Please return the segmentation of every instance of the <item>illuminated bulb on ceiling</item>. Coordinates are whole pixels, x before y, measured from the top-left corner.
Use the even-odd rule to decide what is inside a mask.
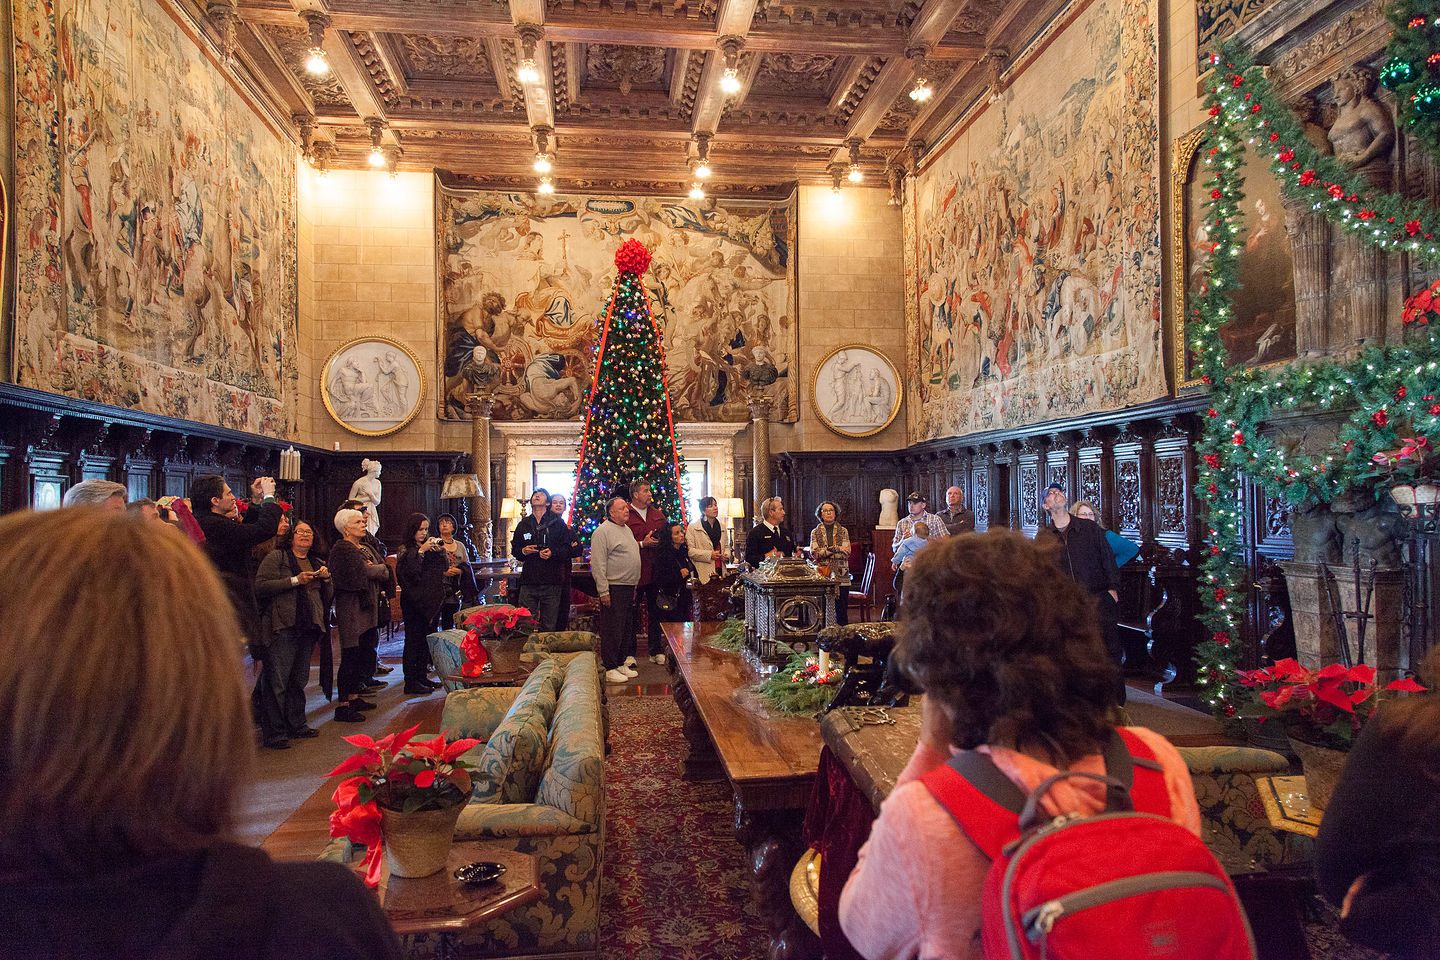
[[[702,185],[698,182],[694,182],[689,193],[690,198],[695,199],[703,199],[705,195]]]
[[[927,101],[933,96],[933,91],[924,78],[917,79],[915,87],[909,92],[909,98],[918,103],[922,103]]]
[[[738,76],[738,70],[733,67],[727,67],[722,75],[721,86],[722,91],[728,94],[738,93],[741,86]]]
[[[707,163],[701,162],[696,167],[694,172],[696,177],[702,178],[707,178],[711,176],[712,172]]]
[[[534,83],[539,81],[540,77],[535,59],[532,57],[527,57],[520,60],[519,66],[517,70],[517,77],[523,83]]]
[[[374,146],[370,152],[369,157],[369,164],[373,167],[379,168],[386,166],[386,158],[383,149],[378,146]]]
[[[542,177],[536,191],[542,194],[551,194],[555,191],[551,179],[548,177]]]
[[[545,174],[551,171],[552,165],[547,156],[543,152],[536,155],[534,163],[534,170],[538,173]]]
[[[322,49],[318,47],[309,49],[305,67],[308,72],[314,75],[323,75],[329,72],[328,61]]]
[[[849,182],[856,183],[863,181],[863,173],[859,166],[851,164],[849,168],[848,173]]]

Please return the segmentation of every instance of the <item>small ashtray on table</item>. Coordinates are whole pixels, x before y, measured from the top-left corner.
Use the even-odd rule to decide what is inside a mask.
[[[439,955],[446,958],[453,953],[455,935],[539,899],[542,894],[536,856],[496,846],[471,841],[454,843],[444,869],[427,877],[413,878],[392,877],[387,866],[383,868],[377,893],[383,910],[398,936],[431,933],[440,934]],[[479,884],[467,884],[456,878],[455,870],[478,861],[496,862],[505,868],[495,881]]]

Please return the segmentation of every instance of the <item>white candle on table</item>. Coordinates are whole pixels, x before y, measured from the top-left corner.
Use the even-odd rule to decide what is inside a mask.
[[[822,677],[829,672],[829,652],[822,650],[819,652],[818,665],[819,673]]]

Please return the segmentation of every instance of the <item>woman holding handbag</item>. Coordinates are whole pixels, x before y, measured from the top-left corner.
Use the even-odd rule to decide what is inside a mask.
[[[656,603],[662,622],[680,622],[688,619],[691,608],[691,595],[687,585],[693,571],[693,565],[689,555],[684,524],[677,522],[668,524],[667,533],[656,550],[652,570],[652,575],[657,593]]]
[[[361,647],[361,636],[377,628],[382,583],[388,586],[391,574],[387,564],[362,542],[368,533],[364,514],[355,509],[341,509],[335,517],[335,528],[344,537],[331,548],[329,560],[335,591],[336,623],[341,645],[341,659],[336,679],[338,702],[334,718],[341,722],[363,722],[363,711],[375,708],[375,703],[361,698],[369,662],[368,652]]]
[[[317,736],[317,732],[306,724],[305,691],[314,644],[329,633],[327,615],[333,595],[330,573],[323,561],[311,555],[316,546],[316,536],[310,524],[300,520],[289,533],[279,536],[276,547],[261,560],[255,582],[255,594],[261,606],[262,635],[270,640],[262,668],[260,692],[260,719],[264,746],[273,749],[287,749],[290,740]]]

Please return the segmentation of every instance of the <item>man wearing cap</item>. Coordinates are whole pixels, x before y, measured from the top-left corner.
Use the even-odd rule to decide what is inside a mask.
[[[1036,539],[1049,536],[1057,539],[1062,547],[1057,559],[1062,571],[1096,598],[1103,642],[1107,651],[1116,665],[1116,693],[1118,704],[1125,705],[1126,689],[1123,676],[1123,659],[1117,624],[1118,608],[1119,569],[1114,562],[1114,556],[1103,531],[1096,522],[1070,514],[1066,492],[1060,484],[1052,484],[1046,489],[1043,504],[1051,519],[1037,531]]]
[[[938,515],[928,512],[926,497],[918,492],[912,492],[906,497],[909,510],[908,516],[901,518],[897,524],[892,541],[892,553],[899,548],[900,542],[912,534],[915,524],[922,521],[926,523],[930,531],[928,540],[932,542],[948,535],[948,529],[942,518]]]

